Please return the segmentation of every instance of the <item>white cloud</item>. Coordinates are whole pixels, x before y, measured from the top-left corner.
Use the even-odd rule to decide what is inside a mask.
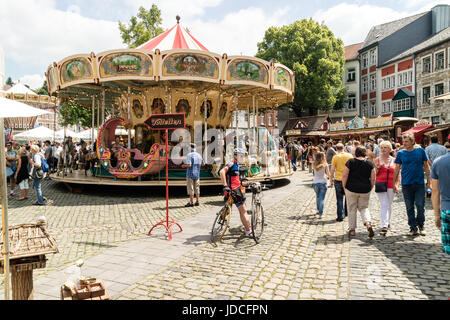
[[[198,19],[188,22],[188,26],[193,36],[211,51],[221,54],[226,53],[229,55],[247,55],[251,56],[257,53],[257,43],[262,41],[266,30],[272,26],[281,26],[287,23],[282,19],[288,13],[288,8],[281,8],[275,12],[269,13],[264,12],[261,8],[250,7],[226,15],[220,20],[214,20],[206,21]]]
[[[45,78],[44,76],[38,74],[34,74],[32,75],[26,75],[22,77],[19,79],[20,83],[28,85],[31,89],[36,89],[41,88],[44,82]]]
[[[154,2],[161,11],[161,16],[166,28],[173,26],[176,22],[175,16],[180,14],[181,21],[188,20],[192,18],[204,15],[206,8],[216,7],[221,4],[224,0],[191,0],[187,2],[186,0],[125,0],[124,2],[130,6],[132,12],[136,12],[141,5],[148,10]]]
[[[35,68],[42,68],[42,75],[51,63],[73,54],[95,52],[124,47],[122,43],[116,22],[90,19],[82,16],[79,7],[73,5],[66,11],[56,10],[54,0],[39,0],[33,1],[27,0],[25,1],[2,1],[2,10],[0,10],[0,38],[6,54],[8,58],[16,63],[25,65]]]
[[[335,35],[343,40],[345,45],[363,42],[368,33],[373,26],[402,18],[411,14],[401,13],[389,8],[370,5],[360,5],[343,3],[332,7],[327,10],[320,10],[314,14],[313,19],[320,22],[324,22],[333,32]]]

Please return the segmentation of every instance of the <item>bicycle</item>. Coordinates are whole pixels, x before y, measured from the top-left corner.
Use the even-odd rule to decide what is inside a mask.
[[[261,203],[262,195],[262,190],[269,189],[258,182],[251,182],[246,187],[250,189],[252,193],[252,198],[251,209],[246,212],[251,215],[252,237],[256,243],[259,243],[262,237],[264,226],[264,211]],[[234,191],[232,191],[227,194],[224,207],[218,212],[214,221],[211,233],[211,242],[215,243],[221,240],[229,227],[230,219],[232,211],[233,199]],[[272,179],[266,179],[268,185],[272,184]],[[245,184],[243,180],[241,184]]]

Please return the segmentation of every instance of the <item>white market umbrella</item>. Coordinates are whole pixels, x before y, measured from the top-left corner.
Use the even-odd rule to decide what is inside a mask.
[[[30,130],[17,134],[13,136],[14,140],[27,140],[25,141],[38,140],[42,141],[49,140],[53,140],[54,135],[54,131],[46,127],[42,126],[41,126]]]
[[[69,137],[69,136],[73,138],[76,137],[77,133],[71,130],[66,128],[66,129],[61,129],[55,132],[55,140],[62,141],[63,141],[64,137]],[[65,130],[65,134],[64,135],[64,130]]]
[[[91,141],[92,130],[91,129],[87,129],[87,130],[82,131],[78,133],[77,133],[75,137],[76,137],[83,140],[87,141]],[[94,141],[97,138],[98,134],[98,130],[96,129],[94,129]]]
[[[2,132],[2,136],[0,139],[0,173],[1,179],[0,183],[1,189],[2,224],[3,234],[3,248],[4,284],[4,290],[5,300],[10,300],[10,286],[9,245],[8,214],[7,210],[8,206],[7,199],[7,188],[6,165],[4,131],[4,118],[17,117],[27,117],[38,116],[44,114],[50,114],[50,112],[32,107],[26,104],[16,101],[0,97],[0,132]]]

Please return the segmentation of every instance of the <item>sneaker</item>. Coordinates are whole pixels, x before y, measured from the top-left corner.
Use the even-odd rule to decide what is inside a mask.
[[[189,202],[189,203],[186,204],[185,207],[193,207],[194,205],[194,204]]]
[[[197,202],[199,201],[195,202],[195,206],[199,206],[199,202]]]
[[[416,236],[420,233],[418,233],[418,229],[416,228],[410,228],[409,235],[414,236]]]
[[[43,204],[36,202],[34,203],[32,204],[34,205],[39,206],[43,206],[46,204],[42,203]]]
[[[419,225],[418,227],[419,231],[419,234],[423,236],[427,235],[425,233],[424,226]]]
[[[370,226],[366,229],[368,230],[368,234],[369,238],[373,238],[374,236],[374,232],[372,226]]]
[[[246,231],[244,232],[246,237],[252,237],[253,236],[253,232],[251,228],[249,231]]]
[[[345,219],[341,218],[337,218],[336,220],[337,222],[341,222]]]

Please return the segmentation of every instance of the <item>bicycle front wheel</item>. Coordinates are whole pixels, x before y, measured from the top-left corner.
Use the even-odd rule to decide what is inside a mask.
[[[254,208],[254,210],[252,213],[251,220],[252,234],[253,238],[256,243],[259,243],[262,237],[264,228],[264,213],[262,205],[259,203],[257,203]]]
[[[213,225],[211,233],[211,242],[214,243],[220,241],[227,230],[229,226],[230,220],[230,215],[231,211],[229,206],[227,205],[226,205],[218,212],[214,222]]]

